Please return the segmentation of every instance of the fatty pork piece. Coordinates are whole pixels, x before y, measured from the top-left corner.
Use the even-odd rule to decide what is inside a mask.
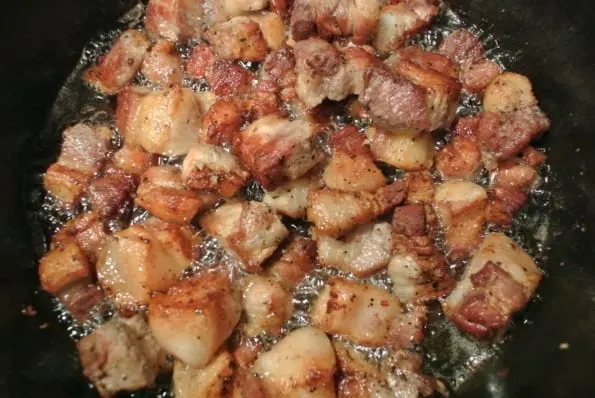
[[[90,179],[100,170],[104,163],[110,147],[111,132],[106,126],[92,126],[84,124],[78,124],[64,130],[62,135],[63,139],[60,154],[56,162],[51,165],[46,172],[43,182],[45,190],[62,204],[68,207],[75,205],[83,194]]]
[[[233,359],[229,352],[223,350],[214,356],[214,357],[205,367],[196,367],[188,365],[178,360],[174,362],[172,381],[172,390],[176,398],[215,398],[225,396],[226,385],[231,379],[233,372],[232,363]]]
[[[272,336],[278,336],[284,323],[288,320],[292,312],[292,300],[291,296],[283,287],[280,283],[271,278],[258,275],[252,275],[247,277],[242,282],[244,286],[242,297],[242,305],[246,322],[241,329],[249,336],[256,336],[262,333],[266,333]]]
[[[181,59],[177,52],[175,44],[167,40],[160,39],[156,42],[146,56],[141,67],[141,71],[146,78],[154,84],[164,87],[181,84],[184,72]]]
[[[359,277],[367,277],[384,268],[385,268],[391,258],[392,246],[392,233],[390,224],[383,222],[379,222],[361,226],[349,234],[342,240],[335,239],[325,235],[320,235],[315,237],[318,244],[318,261],[325,266],[335,267],[345,272],[354,274]]]
[[[231,197],[235,195],[247,181],[250,174],[243,170],[236,157],[220,147],[203,143],[200,143],[192,147],[185,158],[182,167],[181,179],[185,186],[192,189],[205,190],[214,192],[225,197]]]
[[[149,168],[157,164],[157,156],[153,154],[150,154],[138,146],[125,145],[114,153],[111,159],[111,164],[116,168],[130,175],[134,176],[135,180],[140,179],[140,176]]]
[[[388,131],[371,125],[366,131],[366,135],[370,143],[370,150],[375,158],[392,166],[408,171],[417,171],[430,169],[434,161],[434,142],[430,133],[407,129]]]
[[[323,174],[323,180],[326,186],[332,189],[349,192],[374,192],[386,184],[386,180],[380,169],[376,165],[370,149],[365,143],[367,137],[358,131],[354,126],[347,126],[330,136],[330,141],[333,152],[329,162],[326,167]]]
[[[105,227],[99,215],[95,212],[86,212],[77,216],[63,225],[58,232],[53,235],[51,245],[51,249],[63,246],[68,244],[73,240],[78,244],[91,264],[95,263],[99,252],[107,235]]]
[[[469,137],[459,136],[454,136],[450,142],[437,152],[435,158],[436,168],[444,179],[462,179],[473,180],[480,171],[482,166],[481,151],[475,140]]]
[[[262,262],[269,258],[288,235],[288,231],[272,208],[263,203],[251,201],[245,202],[236,201],[225,204],[202,216],[199,221],[200,225],[208,234],[217,238],[225,248],[235,255],[240,262],[240,266],[247,272],[260,272]]]
[[[115,318],[102,325],[94,331],[76,343],[84,375],[93,383],[102,397],[112,396],[119,391],[133,391],[152,386],[159,373],[167,371],[170,366],[166,357],[166,353],[155,341],[142,315],[136,315],[131,318]]]
[[[149,325],[157,342],[169,353],[179,360],[189,365],[200,368],[208,364],[224,342],[229,337],[240,318],[241,306],[239,294],[233,287],[227,275],[220,272],[211,272],[193,276],[178,282],[169,289],[166,294],[157,294],[150,299],[148,317]]]
[[[97,264],[97,274],[100,284],[107,295],[112,297],[119,310],[124,313],[134,312],[140,305],[146,305],[149,301],[151,293],[155,291],[164,291],[178,279],[184,270],[190,266],[192,258],[192,233],[189,228],[166,223],[156,219],[151,219],[143,224],[137,224],[115,233],[107,238]]]
[[[267,398],[269,397],[265,391],[263,383],[259,376],[250,371],[240,367],[234,371],[233,379],[233,383],[231,387],[231,393],[230,398]]]
[[[301,237],[294,237],[282,251],[279,258],[266,270],[266,275],[272,277],[278,282],[288,291],[292,291],[316,265],[316,242],[309,238]]]
[[[93,180],[87,188],[87,193],[92,209],[104,219],[109,219],[124,209],[130,204],[132,200],[130,195],[135,191],[136,183],[133,176],[117,169],[108,169],[103,176]]]
[[[457,79],[455,65],[447,58],[437,53],[427,52],[416,46],[408,46],[391,55],[384,63],[391,71],[413,83],[425,91],[426,101],[426,106],[428,110],[429,130],[449,127],[454,119],[459,102],[461,86]]]
[[[315,141],[317,136],[317,126],[309,121],[299,119],[291,121],[274,115],[270,115],[259,119],[253,123],[239,135],[235,148],[236,153],[242,163],[256,180],[266,189],[274,189],[286,180],[294,180],[302,176],[319,163],[324,154],[317,148]]]
[[[468,91],[477,93],[482,92],[489,83],[498,75],[502,72],[502,67],[484,56],[483,44],[474,34],[467,30],[463,29],[459,29],[449,34],[439,45],[437,51],[459,65],[458,79],[462,84],[464,89]]]
[[[335,37],[352,36],[353,43],[362,44],[368,43],[374,35],[379,16],[381,3],[379,0],[366,1],[362,0],[351,1],[345,0],[324,1],[320,0],[295,0],[290,20],[290,29],[294,40],[302,40],[317,35],[324,39],[330,39]]]
[[[273,346],[271,350],[260,355],[253,366],[252,370],[261,377],[267,395],[271,397],[305,398],[314,397],[320,398],[335,397],[334,377],[336,364],[335,353],[330,341],[323,331],[313,327],[306,327],[293,331]]]
[[[121,89],[118,93],[115,112],[115,124],[121,136],[129,147],[135,147],[134,137],[127,139],[127,135],[133,134],[135,126],[138,122],[135,120],[138,116],[142,98],[152,91],[144,86],[130,85]]]
[[[508,159],[522,151],[531,141],[549,128],[551,122],[539,107],[533,92],[531,83],[525,76],[509,72],[504,72],[493,80],[486,89],[484,96],[484,111],[480,116],[477,132],[477,140],[483,152],[499,161]]]
[[[138,188],[136,194],[135,203],[149,211],[153,215],[165,221],[180,224],[189,224],[195,215],[200,212],[215,204],[219,197],[213,193],[202,191],[194,191],[187,188],[182,182],[180,170],[172,166],[160,166],[149,168],[141,177],[141,183]]]
[[[438,13],[439,8],[434,0],[406,0],[404,1],[391,1],[390,4],[383,6],[380,11],[375,38],[373,42],[375,48],[381,54],[388,54],[403,46],[408,39],[424,28],[428,26]]]
[[[115,42],[107,54],[100,58],[98,64],[85,71],[84,78],[87,83],[97,90],[105,94],[111,95],[115,94],[132,80],[135,75],[140,69],[146,54],[150,46],[150,42],[146,35],[140,31],[130,29],[123,32]]]
[[[296,218],[302,218],[306,216],[308,195],[311,190],[322,188],[323,184],[322,180],[317,176],[307,176],[286,183],[273,190],[265,190],[265,194],[263,198],[263,202],[270,206],[277,212],[289,217]]]
[[[403,201],[407,192],[407,182],[403,180],[398,180],[391,184],[383,187],[374,193],[362,192],[354,193],[337,191],[326,188],[310,191],[308,198],[307,219],[314,224],[317,234],[321,234],[336,237],[343,235],[356,227],[367,223],[386,213]]]
[[[434,198],[434,207],[444,231],[445,244],[448,257],[452,259],[459,259],[467,256],[478,246],[481,241],[486,219],[487,194],[484,188],[471,182],[462,180],[450,180],[437,186]]]
[[[146,15],[145,26],[147,30],[152,37],[162,37],[175,42],[185,39],[192,38],[199,38],[202,30],[204,11],[203,7],[204,1],[186,0],[149,0],[146,9]]]
[[[447,317],[463,330],[479,337],[489,337],[506,328],[510,322],[512,314],[525,306],[534,293],[542,274],[531,257],[524,252],[514,241],[501,233],[490,233],[485,238],[483,242],[471,259],[462,278],[443,304],[444,311]]]
[[[285,100],[291,99],[289,94],[294,88],[297,77],[295,69],[295,59],[293,51],[291,47],[285,46],[278,50],[270,52],[266,57],[259,71],[259,80],[256,88],[258,91],[278,93]]]
[[[141,97],[135,104],[138,108],[129,110],[131,116],[128,120],[124,137],[125,142],[130,145],[139,145],[149,152],[169,156],[185,155],[193,145],[198,142],[201,117],[200,110],[196,96],[190,88],[175,86],[161,91],[153,91]]]

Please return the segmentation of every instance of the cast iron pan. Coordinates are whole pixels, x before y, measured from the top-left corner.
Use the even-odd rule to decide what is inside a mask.
[[[539,289],[539,299],[532,303],[522,317],[530,322],[516,326],[511,338],[504,343],[501,353],[455,393],[460,396],[479,397],[558,397],[595,396],[595,262],[595,240],[589,237],[595,226],[595,62],[594,30],[595,8],[588,0],[453,0],[455,9],[463,12],[470,20],[494,33],[504,48],[521,54],[513,68],[531,77],[542,107],[553,121],[551,132],[541,142],[548,150],[552,174],[547,188],[552,192],[550,238],[545,250],[544,268],[547,274]],[[75,64],[86,41],[110,24],[132,4],[130,0],[59,0],[49,1],[21,0],[3,5],[0,21],[0,188],[0,397],[92,397],[96,395],[81,376],[73,346],[62,325],[57,323],[45,295],[37,292],[36,259],[25,211],[27,194],[23,177],[30,164],[36,140],[58,90]],[[24,316],[21,310],[30,303],[37,309],[37,316]],[[560,349],[560,343],[567,343],[568,349]]]

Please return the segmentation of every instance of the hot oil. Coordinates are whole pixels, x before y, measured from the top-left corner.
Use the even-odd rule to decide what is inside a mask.
[[[78,122],[100,123],[109,125],[114,131],[114,143],[117,148],[121,143],[113,122],[114,100],[98,94],[83,84],[81,77],[82,72],[108,50],[113,39],[125,28],[140,28],[145,7],[138,5],[118,21],[116,28],[98,36],[87,45],[79,62],[58,95],[46,127],[40,134],[40,144],[28,179],[29,193],[29,215],[39,255],[43,254],[52,235],[67,221],[86,209],[85,205],[69,210],[60,209],[51,198],[44,195],[41,185],[43,172],[56,157],[60,141],[60,132],[66,127]],[[433,303],[430,307],[424,342],[418,349],[425,357],[425,371],[438,377],[455,390],[499,351],[499,345],[478,342],[462,333],[443,317],[439,303]],[[512,227],[505,232],[523,246],[541,265],[547,257],[547,244],[549,233],[548,210],[551,199],[547,188],[550,175],[549,168],[545,165],[541,171],[541,181],[531,196],[528,205],[520,212]],[[495,38],[481,28],[469,24],[460,16],[448,8],[444,8],[435,24],[427,31],[411,40],[428,50],[434,49],[443,37],[455,29],[466,27],[482,37],[488,57],[504,66],[512,65],[517,55],[501,49]],[[294,314],[284,327],[284,333],[310,324],[309,312],[329,276],[341,276],[356,279],[353,275],[345,274],[335,269],[325,268],[312,271],[296,289],[293,298]],[[205,236],[191,272],[208,269],[225,263],[234,278],[242,277],[243,272],[215,239]],[[76,340],[86,335],[113,314],[113,309],[107,301],[97,308],[87,323],[78,325],[56,299],[55,308],[59,321],[65,325],[71,337]],[[464,94],[457,112],[461,116],[475,115],[481,110],[481,101],[477,96]],[[352,123],[363,131],[369,122],[338,114],[331,119],[332,129],[337,129],[347,123]],[[263,191],[257,182],[250,182],[241,194],[247,200],[262,200]],[[372,360],[379,361],[390,354],[389,349],[355,346]],[[132,394],[137,397],[153,396],[169,397],[169,387],[166,381],[155,389]],[[364,281],[388,290],[393,286],[385,271]],[[143,209],[135,205],[131,210],[130,224],[142,223],[150,215]],[[308,224],[302,221],[284,220],[293,233],[308,235]],[[196,91],[209,90],[206,82],[185,77],[182,83]],[[381,163],[382,171],[391,181],[400,177],[404,172]],[[449,132],[436,134],[436,146],[441,147],[449,140]],[[193,42],[178,46],[182,56],[187,59]],[[161,157],[160,163],[179,166],[181,159]],[[147,80],[139,73],[134,82],[154,89]],[[489,174],[483,173],[476,183],[486,186],[489,181]],[[267,336],[259,338],[268,347],[277,340]],[[118,222],[109,228],[114,231],[127,227]],[[327,153],[330,149],[325,139],[320,144]],[[245,68],[254,71],[259,65],[245,64]],[[465,264],[454,264],[453,268],[460,269]]]

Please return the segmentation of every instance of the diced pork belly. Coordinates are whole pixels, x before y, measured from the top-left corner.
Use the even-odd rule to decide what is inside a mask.
[[[215,25],[206,32],[205,38],[210,44],[218,56],[226,60],[263,61],[268,51],[268,47],[258,23],[246,17],[241,16]]]
[[[86,257],[84,252],[74,240],[70,241],[59,246],[46,253],[39,263],[39,272],[41,287],[49,293],[56,294],[70,285],[81,280],[91,281],[92,275],[92,270]]]
[[[106,230],[98,214],[94,212],[87,212],[77,216],[72,220],[63,225],[59,231],[52,237],[51,249],[69,244],[73,239],[83,251],[88,259],[93,265],[107,235]]]
[[[244,122],[243,111],[238,103],[235,99],[220,99],[213,104],[203,117],[202,122],[201,136],[204,141],[210,144],[217,145],[228,144],[232,143],[234,137],[238,135]]]
[[[212,68],[214,63],[218,59],[212,48],[207,43],[201,43],[194,47],[186,64],[186,70],[189,75],[195,78],[200,79],[206,78],[207,72]]]
[[[279,218],[269,206],[263,203],[250,201],[251,202],[235,202],[227,203],[202,216],[199,221],[207,233],[219,239],[226,249],[233,253],[240,261],[242,268],[249,272],[255,272],[259,271],[262,263],[273,254],[276,249],[283,241],[288,234],[288,231]]]
[[[287,396],[285,397],[320,398],[335,397],[334,377],[336,360],[334,351],[330,341],[323,331],[313,327],[305,327],[292,332],[275,344],[271,350],[260,355],[253,366],[252,370],[261,377],[267,394],[271,397]]]
[[[137,112],[132,122],[127,128],[125,138],[126,143],[139,145],[149,152],[168,156],[185,155],[193,145],[198,142],[201,115],[197,100],[191,89],[177,86],[161,91],[154,91],[147,94],[140,99]]]
[[[315,124],[305,120],[299,119],[291,121],[274,115],[270,115],[262,118],[253,123],[239,135],[235,151],[244,165],[256,180],[266,189],[273,189],[281,183],[287,180],[293,180],[302,176],[319,163],[323,155],[321,151],[316,147],[317,128]]]
[[[232,361],[232,357],[228,351],[223,350],[219,353],[204,367],[199,368],[188,365],[178,360],[174,362],[172,381],[172,390],[176,398],[208,398],[223,397],[226,390],[227,383],[231,380],[233,372]]]
[[[480,149],[473,138],[455,136],[446,146],[437,152],[435,160],[436,164],[436,168],[444,179],[465,179],[472,180],[476,177],[482,166],[481,153]]]
[[[264,388],[262,380],[255,374],[249,370],[238,368],[234,372],[231,396],[233,398],[269,398]]]
[[[284,323],[288,320],[292,312],[292,304],[291,295],[284,289],[282,285],[273,278],[256,275],[250,275],[243,281],[244,287],[242,297],[242,305],[246,321],[241,329],[249,336],[254,336],[264,333],[274,336],[278,336]]]
[[[428,171],[422,171],[420,172],[411,172],[407,173],[408,191],[406,203],[409,204],[428,204],[433,203],[435,191],[435,185],[433,181],[431,173]]]
[[[315,268],[316,262],[316,243],[311,239],[303,237],[295,237],[289,243],[282,252],[279,259],[272,264],[266,271],[267,275],[271,276],[281,284],[286,290],[291,291],[298,285],[309,272]]]
[[[247,181],[249,174],[243,170],[236,157],[223,149],[223,148],[207,144],[201,143],[194,146],[189,152],[183,162],[181,175],[182,181],[189,188],[215,192],[225,197],[229,197],[234,196]]]
[[[166,223],[154,219],[144,224],[137,224],[116,233],[107,238],[104,247],[97,264],[97,273],[99,281],[106,294],[112,297],[117,306],[122,312],[127,313],[136,310],[137,306],[147,304],[153,291],[164,291],[178,279],[186,268],[190,266],[192,255],[192,236],[189,229]]]
[[[269,0],[213,0],[222,4],[226,15],[232,17],[249,14],[254,12],[259,11],[266,9],[269,4]]]
[[[434,206],[444,231],[445,243],[449,257],[453,259],[461,258],[470,254],[480,243],[484,230],[486,218],[487,194],[484,188],[471,182],[462,180],[450,180],[437,186],[434,199]]]
[[[150,167],[141,177],[141,183],[138,188],[136,194],[135,203],[144,208],[157,217],[165,221],[181,224],[189,224],[193,217],[199,212],[203,211],[216,203],[218,196],[213,193],[202,191],[194,191],[190,190],[182,183],[180,170],[172,166]]]
[[[340,236],[359,225],[365,224],[386,213],[402,202],[406,195],[407,185],[406,180],[399,180],[394,183],[381,188],[375,194],[364,192],[359,193],[341,192],[328,189],[312,190],[308,196],[307,219],[314,224],[317,233],[335,237]]]
[[[159,373],[169,368],[165,352],[155,341],[142,315],[137,315],[131,318],[115,318],[104,324],[89,335],[83,338],[76,344],[85,376],[93,383],[102,397],[112,396],[119,391],[133,391],[152,386]]]
[[[247,15],[248,18],[258,24],[269,51],[275,51],[280,49],[285,43],[285,31],[286,29],[282,18],[277,13],[273,12],[264,11],[257,13],[251,13]]]
[[[318,244],[318,260],[322,265],[327,266],[335,267],[349,273],[352,273],[359,277],[366,277],[386,267],[391,257],[392,247],[392,233],[390,224],[383,222],[366,224],[358,228],[346,236],[344,240],[339,240],[325,235],[315,236]]]
[[[392,224],[393,231],[397,234],[407,236],[405,237],[421,236],[425,235],[425,229],[426,215],[424,206],[419,204],[410,204],[408,205],[398,206],[393,213]]]
[[[265,191],[263,202],[269,205],[277,212],[289,217],[296,218],[302,218],[306,216],[307,206],[307,198],[310,191],[316,189],[321,188],[323,184],[322,180],[317,176],[307,176],[286,183],[273,190]]]
[[[216,95],[221,97],[234,96],[241,93],[247,93],[251,88],[251,82],[253,78],[253,74],[239,65],[230,61],[218,59],[214,62],[212,67],[207,72],[206,78],[211,88]]]
[[[135,190],[136,186],[133,176],[116,169],[114,169],[103,176],[92,181],[87,189],[88,196],[92,209],[96,212],[103,218],[109,218],[115,215],[119,211],[127,206],[132,200],[130,196]]]
[[[106,126],[91,126],[84,124],[78,124],[65,130],[62,135],[63,139],[60,155],[57,161],[49,167],[44,177],[44,189],[66,206],[72,206],[79,200],[92,176],[100,170],[104,163],[110,146],[111,132]]]
[[[112,164],[117,168],[135,177],[135,179],[139,178],[147,169],[157,164],[157,156],[153,154],[150,154],[138,146],[125,145],[114,153],[111,159]]]
[[[535,264],[534,260],[527,254],[511,239],[501,233],[489,233],[470,261],[462,278],[443,304],[445,314],[462,330],[480,337],[490,337],[507,327],[513,314],[525,306],[534,293],[542,274]]]
[[[199,38],[201,33],[204,13],[203,6],[204,1],[186,0],[150,0],[147,5],[145,27],[150,34],[154,36],[160,36],[173,41],[177,41],[188,38]]]
[[[371,150],[365,143],[366,139],[365,135],[361,133],[353,126],[347,126],[342,129],[331,136],[331,145],[333,153],[323,173],[323,180],[326,186],[332,189],[350,192],[374,192],[386,184],[386,180],[380,169],[375,165]]]
[[[131,29],[123,32],[115,42],[107,54],[100,58],[98,64],[85,71],[84,76],[85,81],[97,90],[105,94],[111,95],[115,94],[130,82],[141,67],[150,45],[150,41],[143,32]]]
[[[140,104],[143,97],[151,91],[145,87],[133,85],[129,85],[120,90],[117,96],[117,103],[115,113],[115,124],[122,138],[128,143],[128,141],[134,141],[134,137],[127,139],[127,135],[133,131],[140,108]]]
[[[372,153],[376,159],[398,168],[409,171],[416,171],[428,169],[432,167],[434,160],[434,142],[430,133],[407,129],[390,132],[377,127],[372,126],[367,129],[366,134],[370,143],[370,148]]]
[[[141,71],[148,80],[157,85],[164,87],[181,84],[184,72],[181,59],[177,52],[176,47],[174,43],[166,40],[158,40],[153,46],[145,58],[142,65]]]
[[[212,272],[194,276],[179,282],[170,288],[166,294],[155,295],[150,299],[148,321],[156,341],[167,351],[179,360],[189,365],[200,368],[208,364],[224,342],[229,337],[240,318],[241,306],[238,292],[234,288],[226,275],[220,272]]]
[[[266,57],[260,69],[259,81],[257,85],[257,90],[268,92],[279,92],[285,89],[289,89],[295,87],[297,76],[295,70],[295,59],[293,51],[290,47],[283,47],[278,50],[270,52]]]

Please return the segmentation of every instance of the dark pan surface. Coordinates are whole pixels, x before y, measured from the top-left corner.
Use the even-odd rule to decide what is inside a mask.
[[[546,249],[547,260],[543,265],[547,273],[539,291],[541,299],[531,305],[523,317],[530,320],[529,324],[517,326],[511,339],[504,344],[502,355],[477,374],[460,392],[461,396],[526,397],[552,397],[591,396],[595,394],[595,340],[595,243],[589,234],[595,227],[595,141],[592,137],[595,121],[595,50],[591,44],[594,37],[595,8],[586,1],[486,1],[473,0],[454,3],[454,8],[463,11],[471,21],[493,32],[501,41],[501,46],[520,55],[514,69],[531,76],[541,105],[553,121],[552,131],[544,140],[553,172],[549,187],[553,194],[549,245]],[[61,325],[57,324],[44,296],[34,292],[37,284],[34,253],[24,211],[23,178],[37,135],[46,119],[57,91],[75,64],[85,43],[98,31],[105,28],[130,6],[130,2],[99,0],[57,0],[50,2],[24,0],[7,5],[0,17],[0,75],[1,157],[0,177],[3,192],[0,196],[0,321],[0,397],[93,397],[85,381],[81,378],[72,344]],[[31,318],[20,312],[26,304],[33,304],[39,314]],[[568,349],[560,350],[560,343],[568,343]]]

